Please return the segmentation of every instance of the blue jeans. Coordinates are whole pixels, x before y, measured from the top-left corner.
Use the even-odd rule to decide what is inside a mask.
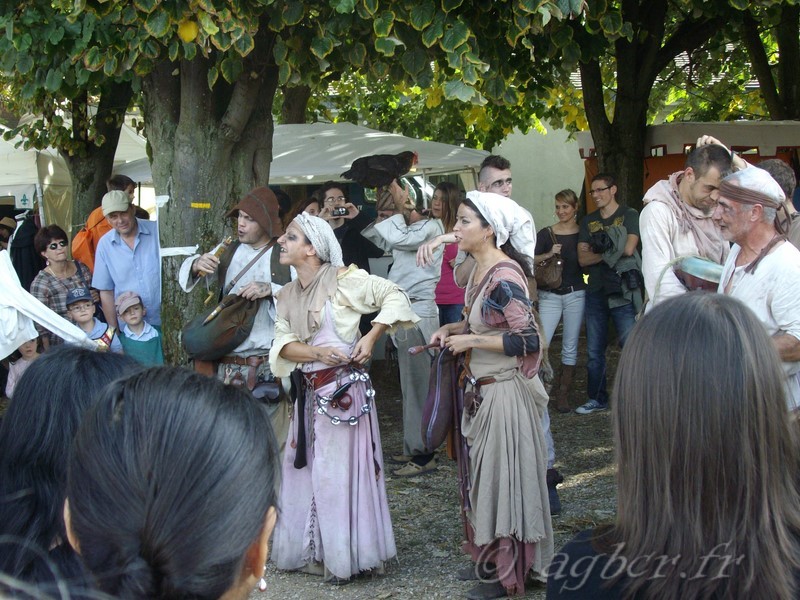
[[[460,322],[462,319],[462,312],[465,304],[438,304],[439,320],[440,327],[446,324]]]
[[[562,346],[561,359],[562,365],[576,365],[577,361],[579,335],[584,316],[585,290],[580,290],[567,294],[561,295],[539,289],[539,313],[543,328],[543,333],[548,345],[550,345],[559,322],[563,318]]]
[[[607,296],[602,292],[591,292],[587,291],[585,297],[585,310],[588,360],[587,365],[587,392],[589,399],[594,399],[603,404],[608,404],[605,351],[608,345],[608,335],[609,317],[613,320],[620,348],[622,348],[629,333],[635,324],[635,310],[632,303],[609,309]]]

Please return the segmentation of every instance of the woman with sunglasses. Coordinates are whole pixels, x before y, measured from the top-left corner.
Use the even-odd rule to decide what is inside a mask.
[[[401,327],[409,327],[419,320],[403,291],[391,282],[352,266],[344,267],[342,251],[329,225],[321,218],[301,213],[287,226],[285,234],[279,238],[281,264],[293,266],[298,276],[276,295],[277,316],[274,342],[269,355],[271,372],[279,377],[292,376],[293,387],[297,390],[293,421],[285,445],[279,515],[273,542],[273,555],[278,568],[320,575],[329,583],[340,584],[363,572],[381,573],[385,562],[397,555],[386,494],[382,453],[374,390],[364,366],[371,357],[374,344],[382,333]],[[360,337],[358,329],[361,315],[376,312],[368,333]]]
[[[80,261],[70,259],[66,232],[57,225],[49,225],[39,229],[34,238],[34,249],[46,260],[46,266],[33,280],[30,290],[31,294],[52,310],[64,318],[69,319],[65,300],[70,289],[77,288],[90,288],[92,274],[88,267]],[[63,340],[37,324],[44,348],[61,344]],[[93,299],[95,303],[99,301],[96,290],[92,290]]]

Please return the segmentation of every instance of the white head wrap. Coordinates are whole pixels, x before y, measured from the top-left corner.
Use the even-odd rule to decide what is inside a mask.
[[[467,198],[476,206],[481,214],[494,230],[496,238],[496,247],[501,247],[505,242],[510,240],[513,247],[519,252],[529,258],[532,266],[536,241],[534,222],[531,213],[509,198],[489,192],[471,191],[466,194]]]
[[[324,220],[318,217],[301,212],[294,218],[293,222],[299,226],[306,236],[314,248],[319,258],[325,263],[329,263],[335,267],[340,267],[344,266],[343,261],[342,249],[330,225]]]

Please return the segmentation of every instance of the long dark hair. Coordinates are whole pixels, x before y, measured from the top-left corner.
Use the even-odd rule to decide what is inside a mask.
[[[794,598],[799,563],[800,501],[797,485],[798,445],[783,385],[785,378],[777,352],[759,319],[738,300],[717,294],[687,293],[658,305],[636,325],[625,345],[615,380],[613,415],[618,487],[617,519],[608,539],[621,545],[621,554],[630,561],[644,557],[666,557],[637,565],[637,576],[627,579],[624,597],[660,598]]]
[[[501,251],[512,260],[518,263],[526,277],[530,278],[533,277],[532,262],[532,258],[516,250],[509,240],[500,246]],[[491,226],[474,203],[471,200],[467,199],[462,202],[476,213],[483,227],[488,228]]]
[[[15,388],[14,395],[0,427],[0,537],[0,571],[19,580],[35,583],[42,588],[54,584],[54,566],[62,578],[79,577],[83,571],[76,556],[67,543],[62,515],[67,475],[67,457],[71,442],[85,412],[90,407],[99,391],[108,383],[139,368],[133,359],[118,354],[93,352],[64,344],[50,350],[35,360],[26,370]]]
[[[76,437],[69,467],[68,492],[72,532],[77,540],[84,563],[95,576],[101,591],[120,598],[180,598],[217,599],[235,585],[241,575],[245,553],[261,533],[268,510],[276,504],[278,449],[266,409],[244,390],[184,369],[163,367],[145,371],[110,386],[85,418]]]
[[[442,191],[442,215],[441,220],[443,224],[445,232],[451,232],[455,226],[457,209],[461,201],[460,189],[453,183],[445,181],[436,185],[435,190]]]

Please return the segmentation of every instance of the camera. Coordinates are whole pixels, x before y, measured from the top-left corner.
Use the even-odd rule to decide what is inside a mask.
[[[631,269],[621,274],[621,276],[629,290],[634,290],[639,288],[641,284],[642,278],[641,272],[637,269]]]
[[[337,217],[343,216],[349,214],[349,211],[347,207],[336,207],[331,210],[331,215]]]

